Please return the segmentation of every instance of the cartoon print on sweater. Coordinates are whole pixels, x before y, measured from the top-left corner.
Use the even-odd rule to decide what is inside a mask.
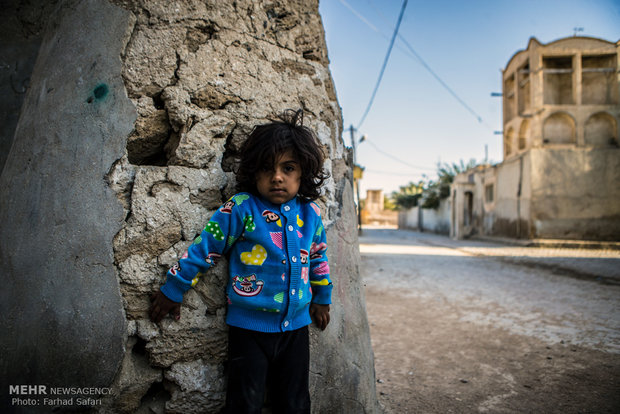
[[[244,201],[249,199],[250,197],[246,194],[241,194],[237,195],[230,198],[233,199],[237,205],[242,205]]]
[[[246,297],[254,296],[258,295],[261,291],[263,287],[264,283],[262,280],[257,280],[256,276],[257,275],[253,274],[245,277],[239,276],[235,276],[232,281],[233,281],[232,287],[235,292],[240,295]]]
[[[274,301],[278,303],[283,303],[285,292],[280,292],[274,296]],[[300,300],[304,297],[303,289],[300,289],[299,292],[298,296]]]
[[[310,253],[310,259],[313,260],[324,257],[319,253],[327,249],[327,244],[323,242],[317,245],[314,241],[311,246]]]
[[[304,249],[300,249],[300,261],[302,265],[304,265],[308,263],[308,251]]]
[[[274,301],[278,303],[283,303],[284,299],[285,292],[281,292],[275,295],[274,296]],[[304,297],[303,289],[300,289],[299,292],[298,296],[300,300]]]
[[[319,218],[321,215],[321,211],[317,204],[316,204],[313,202],[311,202],[310,205]]]
[[[283,248],[283,236],[282,232],[269,232],[271,239],[274,244],[275,245],[281,249]]]
[[[253,232],[256,228],[256,224],[254,223],[253,216],[251,215],[249,215],[244,218],[244,224],[245,230],[249,232]]]
[[[301,277],[304,282],[304,284],[307,284],[309,279],[309,267],[307,266],[308,262],[308,255],[309,257],[308,251],[304,250],[305,249],[300,249],[300,262],[302,266],[301,271]]]
[[[231,198],[220,208],[220,212],[227,214],[231,214],[232,210],[232,209],[235,205],[235,201],[231,200],[233,199]]]
[[[262,214],[268,224],[269,223],[275,222],[278,226],[278,227],[282,227],[281,221],[279,215],[273,212],[268,210],[264,210]]]
[[[300,226],[300,228],[304,226],[304,224],[303,220],[300,219],[299,215],[297,215],[297,219],[296,221],[299,228]]]
[[[241,252],[241,262],[246,265],[251,265],[262,266],[263,262],[267,259],[267,253],[266,249],[262,246],[258,244],[255,244],[250,252]]]
[[[213,221],[209,221],[211,222],[208,222],[204,230],[208,233],[212,234],[215,240],[219,241],[223,241],[225,237],[223,232],[220,227],[219,223]]]
[[[203,273],[198,273],[193,279],[191,282],[191,286],[193,287],[197,284],[199,280],[203,275]]]
[[[311,285],[316,286],[328,286],[329,284],[329,280],[326,278],[319,281],[310,281]]]
[[[330,273],[330,271],[329,266],[327,262],[321,262],[315,269],[314,267],[313,273],[317,275],[325,275]]]
[[[181,267],[179,263],[177,263],[171,268],[170,268],[169,272],[173,275],[177,275],[177,271],[178,273],[181,269]]]
[[[217,264],[217,258],[218,260],[221,256],[220,254],[212,252],[213,253],[209,253],[207,258],[205,260],[207,264],[213,265]]]
[[[321,235],[323,231],[323,227],[321,223],[317,229],[317,230],[315,234],[316,236],[320,236]]]

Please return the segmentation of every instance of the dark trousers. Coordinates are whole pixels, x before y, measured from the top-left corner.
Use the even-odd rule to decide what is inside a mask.
[[[309,378],[309,339],[307,327],[292,331],[280,333],[263,333],[229,326],[229,373],[225,413],[233,414],[260,414],[265,400],[265,392],[268,388],[273,414],[310,414]]]

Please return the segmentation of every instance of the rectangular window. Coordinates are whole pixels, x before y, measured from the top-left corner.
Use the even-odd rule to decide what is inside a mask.
[[[563,57],[543,57],[543,75],[544,103],[554,105],[574,104],[573,93],[573,68],[571,55]]]
[[[485,202],[488,203],[493,203],[494,199],[494,186],[493,184],[489,184],[485,186]]]
[[[515,93],[514,89],[515,85],[515,75],[513,74],[505,79],[503,87],[504,107],[504,123],[505,123],[514,118],[516,114],[515,99]]]
[[[582,56],[582,104],[618,104],[618,89],[615,72],[616,64],[616,55],[597,55],[593,56]]]
[[[530,75],[529,62],[528,62],[518,70],[518,100],[519,114],[529,113],[531,106],[530,79]]]

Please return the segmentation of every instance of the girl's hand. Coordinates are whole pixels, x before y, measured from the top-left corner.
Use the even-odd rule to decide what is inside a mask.
[[[180,319],[180,308],[181,304],[173,301],[168,298],[159,290],[151,296],[151,306],[149,312],[149,314],[151,321],[158,323],[170,312],[176,321]]]
[[[310,315],[312,319],[319,329],[325,330],[330,321],[330,317],[329,313],[330,309],[330,305],[321,305],[313,303],[310,306]]]

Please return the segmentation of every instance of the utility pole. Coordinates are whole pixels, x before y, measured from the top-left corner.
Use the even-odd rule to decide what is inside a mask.
[[[356,179],[356,168],[360,168],[357,164],[357,158],[356,151],[357,153],[355,134],[355,129],[351,123],[349,130],[352,144],[353,156],[353,181],[356,192],[357,202],[358,231],[360,235],[362,232],[361,207],[360,193],[359,186],[359,181],[361,178],[361,171],[360,173],[360,177]]]

